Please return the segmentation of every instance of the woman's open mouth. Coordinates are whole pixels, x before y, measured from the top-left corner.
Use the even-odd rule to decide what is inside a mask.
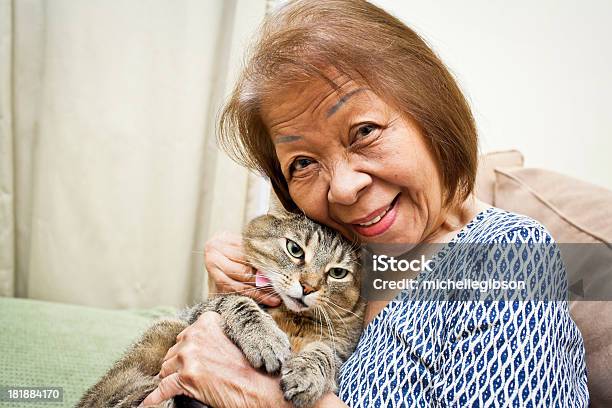
[[[400,194],[398,194],[388,206],[381,213],[362,223],[352,224],[354,230],[362,236],[369,237],[380,235],[389,229],[395,220],[397,215],[397,203],[398,203]]]

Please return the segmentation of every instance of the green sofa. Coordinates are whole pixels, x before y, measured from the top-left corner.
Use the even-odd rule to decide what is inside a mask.
[[[0,386],[54,386],[63,388],[63,403],[39,402],[12,402],[0,401],[0,407],[73,407],[84,391],[96,381],[154,319],[166,316],[171,316],[176,310],[166,307],[144,310],[110,310],[25,299],[0,298]]]

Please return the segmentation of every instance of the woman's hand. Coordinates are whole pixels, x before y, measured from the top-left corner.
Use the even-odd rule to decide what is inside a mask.
[[[218,293],[240,293],[250,297],[263,304],[274,307],[279,305],[281,301],[279,297],[273,293],[270,289],[259,289],[255,287],[255,271],[251,266],[247,265],[244,256],[241,236],[237,234],[233,234],[225,232],[217,235],[212,238],[206,243],[204,251],[205,261],[205,266],[210,276],[215,283],[216,289]]]
[[[201,315],[197,321],[177,336],[177,342],[167,353],[159,375],[162,380],[158,386],[143,402],[143,406],[154,405],[177,395],[186,395],[218,408],[265,407],[291,407],[284,398],[279,384],[280,379],[252,368],[241,352],[225,335],[222,328],[220,316],[212,311]]]

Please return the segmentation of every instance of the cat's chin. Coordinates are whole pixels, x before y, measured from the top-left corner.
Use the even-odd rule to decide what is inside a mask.
[[[283,302],[287,308],[288,309],[293,312],[298,313],[303,313],[308,311],[311,309],[309,306],[305,306],[299,302],[286,295],[281,295]]]

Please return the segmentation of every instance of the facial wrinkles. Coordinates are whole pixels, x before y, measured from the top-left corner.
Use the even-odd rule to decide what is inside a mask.
[[[354,182],[348,177],[354,177],[356,161],[364,159],[354,157],[355,153],[346,148],[341,142],[334,139],[334,143],[325,143],[317,149],[319,154],[317,174],[304,179],[295,178],[289,185],[292,196],[301,198],[302,204],[306,204],[312,211],[316,209],[316,213],[310,214],[321,221],[325,220],[335,222],[329,226],[344,230],[342,226],[343,221],[341,215],[346,209],[346,205],[339,203],[332,204],[328,202],[328,192],[333,188],[348,188],[347,183]],[[312,203],[306,203],[311,200],[317,201],[324,200],[328,205],[316,205]],[[353,191],[355,197],[359,196],[360,191]],[[343,185],[332,185],[332,183],[342,183]],[[350,238],[354,238],[351,233]]]
[[[300,104],[293,104],[288,107],[286,103],[278,105],[278,107],[271,112],[268,112],[264,109],[265,122],[267,122],[271,135],[288,126],[289,123],[300,117],[308,112],[310,106],[306,105],[302,110]],[[269,115],[265,113],[271,113],[272,117],[276,116],[280,118],[275,121],[270,119]],[[273,101],[263,106],[269,105],[274,106],[274,101]],[[296,111],[298,113],[293,113],[292,111]]]
[[[290,100],[296,100],[299,102],[292,105],[286,114],[289,118],[269,122],[269,127],[271,134],[278,133],[281,129],[291,125],[291,122],[299,122],[299,118],[306,114],[307,116],[304,120],[306,124],[312,124],[326,119],[341,108],[331,111],[335,104],[356,91],[348,89],[344,92],[341,91],[354,83],[347,77],[340,76],[332,79],[338,86],[338,90],[331,87],[322,80],[303,86],[292,93],[294,95],[281,95]],[[326,92],[322,94],[311,96],[316,90],[321,88],[321,85],[325,85]],[[311,102],[304,104],[304,108],[300,110],[300,102],[307,98],[311,99]],[[291,114],[292,108],[296,108],[297,114]],[[283,117],[286,113],[281,111],[278,116]],[[278,111],[272,111],[273,116],[279,113]],[[271,105],[273,106],[275,101],[271,101]],[[321,110],[327,114],[322,114]]]
[[[341,124],[337,119],[328,117],[331,110],[344,97],[361,89],[357,88],[340,97],[335,89],[330,89],[320,98],[315,98],[311,104],[297,115],[290,118],[280,120],[271,127],[272,131],[281,136],[275,136],[277,154],[280,160],[286,179],[290,180],[289,175],[285,173],[288,169],[288,164],[302,154],[318,161],[320,166],[328,170],[332,169],[340,158],[337,151],[337,147],[342,147]],[[342,160],[348,160],[347,152],[342,151]],[[287,129],[291,135],[282,134],[282,129]],[[304,149],[305,144],[299,143],[299,141],[306,141],[308,148]],[[278,113],[273,111],[272,115]],[[343,108],[338,106],[338,110]],[[287,110],[291,110],[290,106]]]
[[[354,233],[343,225],[344,221],[338,215],[346,210],[342,205],[322,205],[321,200],[327,200],[326,194],[332,177],[337,176],[337,172],[351,171],[351,161],[358,163],[366,158],[360,150],[347,149],[343,142],[345,130],[342,128],[346,122],[356,122],[351,106],[354,102],[350,99],[346,106],[342,105],[327,118],[327,115],[342,98],[359,88],[355,83],[348,80],[339,85],[344,92],[320,85],[324,82],[313,83],[307,88],[283,94],[281,100],[292,102],[278,106],[271,103],[268,118],[275,138],[291,135],[300,135],[300,140],[276,144],[277,155],[281,161],[283,172],[287,171],[290,162],[301,156],[311,158],[317,163],[314,172],[302,178],[297,177],[292,180],[285,172],[289,185],[290,194],[296,199],[300,199],[296,203],[309,211],[309,216],[343,232],[345,236],[351,237]],[[378,205],[378,199],[375,204],[370,203],[360,211],[354,210],[356,215]],[[339,119],[334,115],[342,115]]]

